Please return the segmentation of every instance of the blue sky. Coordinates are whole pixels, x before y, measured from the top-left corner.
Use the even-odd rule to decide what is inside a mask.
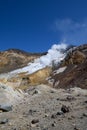
[[[0,50],[4,50],[10,48],[16,48],[31,52],[38,52],[47,51],[53,44],[62,42],[63,41],[69,44],[74,44],[78,45],[80,44],[87,43],[87,0],[0,0]]]

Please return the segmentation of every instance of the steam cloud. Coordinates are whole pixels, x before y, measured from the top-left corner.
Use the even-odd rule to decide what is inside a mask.
[[[61,34],[61,39],[59,40],[63,41],[63,40],[67,42],[65,43],[74,44],[78,44],[87,43],[87,19],[84,20],[79,22],[80,21],[76,21],[71,19],[57,19],[54,23],[54,27],[53,27],[55,31],[59,34]]]
[[[63,59],[65,55],[62,51],[63,49],[64,51],[67,47],[67,44],[62,43],[60,44],[56,45],[58,44],[54,44],[51,48],[50,50],[49,48],[47,55],[46,56],[42,56],[40,59],[40,63],[43,65],[48,66],[52,64],[52,61],[59,62],[61,62],[59,61]]]
[[[18,69],[14,71],[11,72],[12,75],[14,75],[18,73],[25,72],[29,73],[30,74],[35,72],[41,69],[46,67],[47,66],[51,66],[53,61],[56,63],[58,63],[65,58],[66,54],[66,53],[63,52],[66,50],[67,46],[67,44],[62,43],[60,44],[54,44],[51,48],[50,50],[49,48],[47,55],[43,56],[42,56],[34,61],[33,63],[29,63],[27,66],[20,69]]]

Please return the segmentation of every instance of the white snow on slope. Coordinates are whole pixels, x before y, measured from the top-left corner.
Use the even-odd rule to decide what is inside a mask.
[[[59,69],[54,71],[53,74],[54,75],[64,72],[67,67],[65,66],[60,68]]]
[[[19,73],[26,72],[29,74],[33,73],[41,69],[46,67],[47,66],[52,66],[52,62],[55,61],[53,62],[58,63],[65,58],[66,54],[65,52],[64,54],[64,50],[66,50],[67,46],[66,44],[62,43],[60,44],[54,44],[51,48],[50,50],[49,48],[47,55],[41,56],[40,58],[36,59],[35,59],[33,63],[29,63],[27,66],[20,69],[15,70],[7,74],[7,77],[12,76],[14,76]],[[0,76],[1,78],[1,74]]]

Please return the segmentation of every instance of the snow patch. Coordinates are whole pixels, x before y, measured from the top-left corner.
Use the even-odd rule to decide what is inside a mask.
[[[62,67],[57,70],[54,71],[53,74],[54,75],[64,72],[67,67],[65,66],[66,67]]]

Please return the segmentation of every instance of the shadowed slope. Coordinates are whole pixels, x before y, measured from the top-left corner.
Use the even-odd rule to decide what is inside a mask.
[[[74,50],[69,52],[66,57],[61,63],[56,70],[56,71],[60,69],[59,68],[66,66],[66,68],[63,72],[55,74],[54,75],[54,71],[51,76],[53,77],[50,77],[54,80],[53,85],[53,87],[60,88],[68,88],[78,86],[76,87],[86,88],[87,90],[87,46],[86,44],[81,46],[80,46],[75,49]]]

